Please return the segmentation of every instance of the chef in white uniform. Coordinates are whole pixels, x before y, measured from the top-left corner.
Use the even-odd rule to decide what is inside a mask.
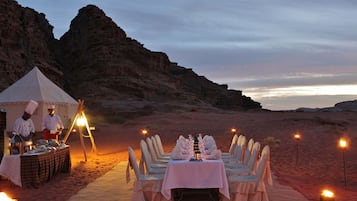
[[[37,101],[31,100],[26,107],[22,116],[16,119],[16,120],[13,127],[13,134],[18,135],[22,138],[23,141],[32,141],[32,138],[35,132],[35,127],[33,122],[31,118],[32,115],[36,109],[38,105]]]
[[[58,140],[58,135],[60,135],[64,127],[61,118],[56,114],[55,113],[55,105],[49,105],[48,108],[48,113],[44,118],[42,124],[44,136],[45,141],[46,140],[50,139],[54,139]]]
[[[32,140],[32,137],[35,133],[35,127],[31,118],[32,115],[35,111],[38,105],[37,101],[31,100],[27,105],[25,109],[24,113],[21,117],[17,118],[14,124],[13,133],[21,136],[21,137],[24,141],[28,141]]]

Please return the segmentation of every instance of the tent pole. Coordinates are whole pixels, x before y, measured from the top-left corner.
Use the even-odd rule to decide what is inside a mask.
[[[92,146],[92,151],[95,153],[97,153],[97,151],[93,136],[90,130],[88,122],[84,113],[84,111],[82,111],[82,117],[85,118],[86,128],[90,138]]]
[[[90,129],[86,116],[84,112],[84,101],[82,100],[78,100],[78,109],[74,119],[69,130],[67,132],[64,138],[64,140],[65,144],[78,118],[84,118],[85,120],[85,125],[91,141],[92,147],[92,151],[97,154],[97,151],[93,136],[90,130]],[[87,160],[86,148],[85,146],[83,132],[82,126],[76,126],[78,127],[80,140],[83,150],[85,159],[86,162]]]
[[[82,131],[82,127],[80,126],[79,126],[79,134],[80,140],[82,147],[85,159],[85,163],[87,161],[86,148],[84,142]]]
[[[67,132],[64,138],[64,140],[65,144],[70,134],[71,133],[73,128],[76,123],[79,116],[79,114],[80,116],[83,110],[84,112],[84,106],[83,108],[84,101],[79,99],[78,102],[78,106],[76,114],[74,120],[73,120],[70,128]]]
[[[78,113],[76,113],[75,117],[72,123],[70,128],[68,129],[66,134],[63,140],[64,140],[64,143],[66,143],[68,138],[74,127],[75,123],[76,122],[78,117]]]

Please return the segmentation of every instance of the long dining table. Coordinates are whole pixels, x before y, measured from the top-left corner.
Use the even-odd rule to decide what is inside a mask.
[[[204,189],[217,188],[222,195],[229,199],[229,188],[223,161],[219,159],[220,160],[204,160],[200,161],[180,160],[170,160],[167,167],[163,181],[161,192],[164,197],[168,200],[172,199],[171,198],[171,190],[176,189],[184,188],[193,189]]]
[[[61,173],[69,173],[71,169],[70,148],[68,146],[54,150],[38,153],[29,154],[5,155],[2,160],[0,166],[0,174],[8,179],[18,186],[28,188],[38,188],[42,184],[50,180],[58,174]]]
[[[229,188],[225,169],[223,160],[217,158],[213,158],[207,159],[203,157],[199,160],[195,160],[191,157],[187,158],[184,157],[180,159],[175,159],[171,157],[167,165],[161,189],[161,194],[168,200],[174,200],[172,195],[172,191],[176,189],[218,189],[219,193],[220,194],[229,200],[230,199]],[[193,149],[193,144],[189,142],[191,140],[186,140],[185,144],[186,148],[184,149]],[[180,146],[179,143],[175,146]]]

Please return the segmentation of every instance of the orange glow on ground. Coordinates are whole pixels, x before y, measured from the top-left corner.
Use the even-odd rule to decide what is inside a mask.
[[[299,133],[295,133],[297,134],[294,134],[293,138],[298,141],[299,140],[301,140],[301,135]]]
[[[347,140],[344,138],[340,138],[339,143],[339,147],[342,149],[346,149],[348,146]]]
[[[148,133],[148,130],[144,129],[142,129],[141,132],[145,137]]]
[[[16,201],[16,199],[13,199],[9,197],[8,196],[5,192],[0,192],[0,200],[3,201]]]
[[[334,193],[331,191],[327,189],[324,189],[321,194],[321,197],[324,198],[334,198]]]

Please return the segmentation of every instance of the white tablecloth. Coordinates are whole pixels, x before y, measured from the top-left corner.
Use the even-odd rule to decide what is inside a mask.
[[[172,199],[171,198],[171,189],[180,188],[204,189],[207,188],[218,188],[220,193],[224,196],[229,199],[229,188],[223,161],[221,160],[206,160],[199,162],[200,161],[177,160],[170,160],[167,167],[164,178],[161,190],[162,195],[168,200]]]
[[[21,187],[22,186],[21,179],[21,169],[20,162],[21,164],[20,155],[4,155],[0,165],[0,175],[6,177],[16,185],[17,185]]]

